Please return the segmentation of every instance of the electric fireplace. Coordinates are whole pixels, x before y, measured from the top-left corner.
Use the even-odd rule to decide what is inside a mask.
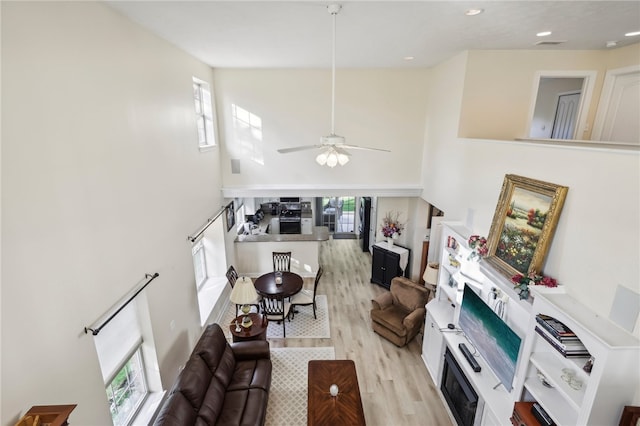
[[[460,426],[472,426],[474,422],[478,401],[478,396],[466,378],[463,371],[447,347],[444,357],[444,363],[441,387],[441,390],[454,417]]]

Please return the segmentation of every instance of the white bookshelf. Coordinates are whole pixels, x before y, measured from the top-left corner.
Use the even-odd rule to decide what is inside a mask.
[[[520,300],[510,280],[483,262],[468,260],[470,249],[467,242],[472,232],[459,223],[443,222],[439,273],[435,299],[426,305],[427,310],[422,358],[437,388],[441,386],[444,350],[448,346],[481,400],[476,418],[476,425],[508,424],[515,401],[537,401],[558,425],[618,424],[624,405],[632,405],[637,385],[640,381],[640,341],[628,332],[595,313],[559,288],[531,287],[531,299]],[[523,339],[512,392],[508,392],[503,386],[496,386],[498,380],[482,357],[476,357],[482,368],[480,373],[474,372],[458,350],[458,343],[468,343],[463,334],[446,329],[449,322],[456,325],[465,282],[475,287],[488,305],[488,292],[495,287],[508,298],[505,322]],[[563,323],[575,333],[595,360],[591,373],[584,372],[583,367],[590,357],[566,358],[535,331],[536,315],[541,313],[550,316]],[[575,374],[575,379],[582,385],[572,387],[562,377],[567,367]],[[550,387],[543,384],[537,373],[543,374]],[[451,237],[456,243],[452,248]]]
[[[617,424],[625,404],[631,406],[637,384],[640,380],[640,341],[635,337],[608,320],[598,315],[569,295],[553,289],[535,287],[530,290],[534,299],[530,319],[529,334],[526,339],[523,357],[527,360],[518,373],[525,376],[521,400],[537,401],[558,425],[594,424]],[[551,316],[572,330],[581,341],[595,360],[590,374],[582,369],[590,357],[566,358],[535,332],[536,318],[539,313]],[[581,386],[571,387],[563,377],[563,369],[570,369]],[[551,387],[543,385],[537,374],[542,373]]]

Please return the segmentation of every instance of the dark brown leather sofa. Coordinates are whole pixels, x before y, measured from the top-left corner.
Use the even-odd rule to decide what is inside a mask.
[[[153,425],[164,426],[211,425],[219,424],[228,425],[264,425],[271,379],[272,366],[268,341],[250,341],[229,344],[219,324],[211,324],[205,330],[195,347],[187,363],[164,400]]]

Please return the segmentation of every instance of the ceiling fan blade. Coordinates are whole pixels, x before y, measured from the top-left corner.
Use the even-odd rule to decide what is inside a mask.
[[[362,147],[354,145],[349,145],[345,144],[343,145],[338,145],[342,148],[352,149],[367,150],[378,151],[387,152],[391,152],[390,150],[386,149],[375,148],[367,147]]]
[[[319,144],[315,145],[310,145],[295,147],[278,149],[277,151],[282,154],[284,154],[294,152],[307,150],[316,149],[323,147],[323,145]]]

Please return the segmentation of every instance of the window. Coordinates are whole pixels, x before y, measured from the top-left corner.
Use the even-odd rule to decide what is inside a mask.
[[[206,260],[204,245],[201,239],[199,242],[194,245],[192,250],[194,265],[196,284],[197,288],[199,289],[204,285],[208,278]]]
[[[135,298],[121,310],[94,338],[95,343],[106,391],[106,396],[109,404],[114,426],[127,425],[131,423],[149,394],[149,389],[144,361],[142,329],[140,323],[137,300]]]
[[[217,303],[226,303],[226,299],[220,297],[227,286],[226,272],[225,237],[227,233],[223,213],[215,218],[211,224],[203,233],[200,239],[191,246],[191,251],[193,258],[195,281],[200,319],[203,326],[207,323]]]
[[[244,230],[244,225],[246,218],[245,206],[242,203],[236,212],[236,222],[237,226],[236,229],[238,233],[242,233]]]
[[[198,144],[201,150],[214,147],[216,143],[214,128],[214,110],[212,100],[212,96],[209,84],[194,77],[193,80],[193,92],[195,107],[196,119],[198,134]]]
[[[141,346],[138,347],[130,358],[129,358],[110,383],[106,387],[106,391],[109,403],[114,426],[128,425],[133,416],[144,401],[148,391],[144,371],[143,361],[141,351]]]

